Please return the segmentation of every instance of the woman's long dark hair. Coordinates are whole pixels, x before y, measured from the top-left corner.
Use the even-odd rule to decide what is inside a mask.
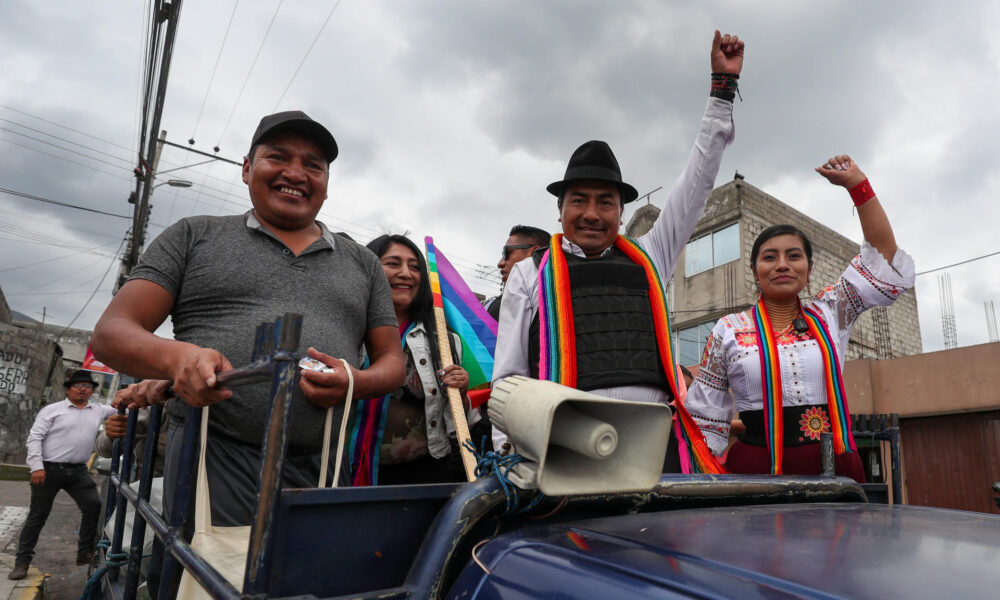
[[[433,307],[433,299],[430,285],[428,268],[421,249],[411,240],[407,237],[402,235],[382,235],[368,243],[367,247],[380,258],[386,253],[392,244],[399,244],[409,248],[417,258],[420,275],[420,282],[417,293],[410,306],[408,312],[411,320],[417,323],[422,323],[431,341],[435,365],[440,365],[437,347],[437,337]]]

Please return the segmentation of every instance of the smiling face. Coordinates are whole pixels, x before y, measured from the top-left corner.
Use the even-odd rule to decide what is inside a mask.
[[[248,185],[256,218],[271,227],[286,231],[296,231],[313,227],[315,218],[327,196],[328,165],[318,144],[301,134],[285,131],[268,136],[255,149],[253,156],[245,158],[243,168],[243,181]]]
[[[752,269],[759,283],[763,297],[771,300],[783,301],[795,298],[808,283],[811,267],[802,238],[794,234],[782,234],[771,238],[762,243]]]
[[[582,248],[587,257],[596,257],[613,244],[618,235],[618,231],[622,221],[623,208],[620,191],[616,185],[606,182],[591,180],[582,180],[570,183],[563,194],[561,202],[560,217],[565,237]]]
[[[398,314],[410,316],[410,308],[420,289],[421,278],[420,263],[413,250],[402,244],[392,242],[380,258],[383,270],[389,282],[394,306]]]

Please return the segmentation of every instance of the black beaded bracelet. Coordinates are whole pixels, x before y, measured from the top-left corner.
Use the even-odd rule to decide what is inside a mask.
[[[730,73],[711,73],[711,87],[710,96],[719,98],[727,101],[732,102],[739,93],[738,83],[739,75]]]

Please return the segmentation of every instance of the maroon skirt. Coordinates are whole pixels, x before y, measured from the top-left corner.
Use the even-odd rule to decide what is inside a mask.
[[[768,447],[753,445],[737,441],[729,450],[726,459],[725,466],[731,473],[750,474],[769,474],[771,470],[771,459]],[[800,445],[783,447],[782,472],[786,475],[818,475],[822,473],[820,443],[807,443]],[[835,456],[835,475],[849,477],[860,483],[866,483],[864,471],[858,452],[850,452]]]

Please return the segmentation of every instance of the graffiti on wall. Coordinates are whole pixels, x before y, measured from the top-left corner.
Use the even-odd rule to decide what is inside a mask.
[[[26,394],[27,383],[29,374],[30,359],[19,352],[0,349],[0,397],[8,397],[14,394]]]

